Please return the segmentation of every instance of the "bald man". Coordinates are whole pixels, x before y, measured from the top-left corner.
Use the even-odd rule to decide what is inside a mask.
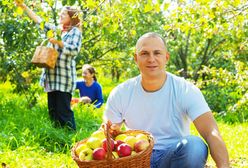
[[[182,78],[174,75],[165,70],[166,64],[169,60],[169,55],[166,46],[165,40],[157,33],[150,32],[145,34],[138,39],[135,52],[134,59],[140,71],[140,75],[128,80],[114,88],[107,100],[106,108],[104,114],[105,120],[110,120],[113,124],[111,129],[118,132],[123,122],[128,129],[136,129],[148,131],[155,137],[155,143],[151,158],[151,168],[203,168],[206,163],[208,155],[208,149],[218,168],[229,168],[229,163],[228,152],[221,136],[216,122],[207,103],[204,98],[201,92],[196,86]],[[197,130],[206,142],[197,136],[190,135],[190,123],[193,122]]]

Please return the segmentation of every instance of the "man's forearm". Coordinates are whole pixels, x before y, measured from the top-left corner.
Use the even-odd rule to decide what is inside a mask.
[[[207,141],[210,149],[210,152],[211,156],[215,162],[217,167],[220,168],[228,168],[230,167],[229,160],[228,152],[225,144],[220,135],[219,136],[217,132],[217,135],[212,135],[214,136],[209,137]]]

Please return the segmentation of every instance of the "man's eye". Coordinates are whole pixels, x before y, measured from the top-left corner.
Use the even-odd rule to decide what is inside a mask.
[[[149,54],[148,53],[141,53],[141,56],[145,56]]]

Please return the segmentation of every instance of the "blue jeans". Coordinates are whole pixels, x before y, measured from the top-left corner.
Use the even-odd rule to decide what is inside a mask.
[[[151,168],[203,168],[206,163],[208,155],[208,147],[200,137],[189,135],[191,136],[188,136],[184,137],[177,142],[171,145],[168,149],[164,150],[153,150],[151,158]]]

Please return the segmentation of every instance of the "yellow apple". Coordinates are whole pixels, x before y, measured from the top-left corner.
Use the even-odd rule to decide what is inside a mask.
[[[112,153],[114,157],[114,159],[115,159],[119,158],[118,154],[116,153],[118,152],[113,151]]]
[[[105,140],[105,135],[103,130],[98,130],[94,132],[93,132],[90,137],[95,137],[101,140],[101,142],[104,138]]]
[[[133,152],[132,150],[131,155],[136,155],[137,154],[134,150]]]
[[[79,155],[79,159],[83,161],[84,160],[92,160],[93,159],[92,156],[93,150],[87,147],[88,148],[83,149],[80,153]]]
[[[142,151],[148,148],[150,144],[149,143],[147,140],[140,140],[134,144],[134,149],[136,153],[137,151],[137,153]]]
[[[93,160],[93,153],[90,154],[89,153],[86,157],[85,155],[85,160],[88,161]]]
[[[101,147],[102,144],[100,139],[95,137],[90,137],[87,141],[86,143],[88,147],[92,148],[90,149],[95,149],[99,147]]]
[[[93,153],[93,150],[89,148],[87,148],[83,150],[80,152],[86,153],[84,154],[88,155]]]
[[[148,142],[148,137],[144,134],[140,133],[136,135],[136,137],[137,141],[142,140],[147,140]]]
[[[120,140],[124,142],[124,141],[127,137],[127,135],[125,134],[118,134],[120,135],[116,136],[115,141]]]
[[[85,153],[81,152],[80,151],[79,158],[81,161],[85,160]]]
[[[80,152],[85,149],[88,148],[86,144],[83,143],[83,144],[78,145],[75,151],[77,156],[79,156]]]
[[[134,149],[134,145],[137,141],[135,137],[130,135],[128,136],[127,136],[125,140],[124,139],[125,143],[127,143],[132,149],[133,150]]]

